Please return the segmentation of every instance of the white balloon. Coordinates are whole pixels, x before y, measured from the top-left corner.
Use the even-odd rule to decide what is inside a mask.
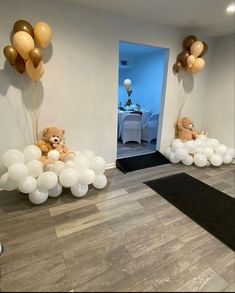
[[[175,139],[172,143],[172,151],[176,151],[177,148],[180,148],[184,146],[183,142],[179,139]]]
[[[26,147],[23,151],[24,157],[25,157],[25,161],[28,162],[34,160],[39,160],[42,154],[41,149],[38,147],[34,145],[30,145]]]
[[[76,184],[71,187],[71,193],[76,197],[83,197],[88,191],[88,185],[82,184],[81,185],[78,181]]]
[[[53,150],[49,151],[47,155],[48,159],[55,160],[53,161],[58,161],[60,158],[60,153],[56,150]]]
[[[210,166],[211,165],[209,160],[208,162],[207,160],[207,162],[206,166]]]
[[[168,159],[169,157],[172,152],[172,148],[170,147],[169,147],[165,150],[164,154]]]
[[[205,141],[201,139],[196,139],[195,143],[196,151],[198,150],[196,149],[203,149],[207,146]]]
[[[189,154],[194,154],[196,151],[196,145],[194,140],[190,140],[184,143],[184,147],[187,149]]]
[[[234,159],[235,157],[235,149],[231,148],[228,148],[227,152],[230,156],[231,154],[232,159]]]
[[[65,163],[61,161],[57,161],[54,163],[53,172],[56,173],[59,177],[60,173],[64,170]]]
[[[207,143],[207,147],[209,147],[213,150],[215,150],[218,145],[219,145],[219,141],[217,139],[211,138],[209,139],[208,139]]]
[[[93,185],[95,188],[100,189],[104,188],[107,184],[107,177],[103,174],[99,174],[101,175],[97,175],[93,183]]]
[[[132,82],[130,79],[125,79],[123,83],[125,88],[127,89],[127,90],[131,88]]]
[[[57,184],[56,185],[56,186],[48,191],[50,197],[57,197],[61,195],[63,189],[61,185],[59,183]]]
[[[36,190],[37,188],[37,181],[34,177],[30,176],[27,177],[21,181],[20,181],[18,185],[19,189],[22,193],[30,193]]]
[[[89,159],[85,156],[81,154],[77,156],[74,162],[74,168],[78,171],[88,168],[89,168],[90,162],[89,164]]]
[[[203,152],[208,159],[212,156],[214,152],[213,151],[211,148],[207,147],[206,146],[203,150]]]
[[[75,153],[75,157],[76,157],[82,153],[78,150],[77,150],[73,153]]]
[[[194,162],[196,166],[201,167],[205,167],[207,163],[207,159],[205,155],[200,153],[201,154],[197,153],[194,155]]]
[[[86,158],[91,159],[95,157],[95,155],[93,151],[89,150],[85,150],[83,153],[83,154]]]
[[[29,193],[29,200],[34,204],[41,204],[45,202],[48,198],[48,191],[44,190],[41,190],[37,189],[31,193]]]
[[[42,175],[43,170],[43,166],[42,162],[41,162],[37,160],[33,160],[27,163],[28,172],[28,175],[34,177],[38,177],[41,173]]]
[[[16,163],[12,165],[11,165],[9,169],[8,170],[8,174],[9,178],[17,182],[21,181],[22,180],[27,176],[28,172],[27,166],[25,164],[21,163]]]
[[[224,157],[223,158],[223,163],[227,164],[231,163],[233,159],[231,155],[227,153],[227,155],[226,153]]]
[[[187,155],[187,157],[183,160],[182,161],[183,164],[187,166],[189,166],[193,164],[193,157],[191,155]]]
[[[195,139],[198,140],[203,140],[205,143],[208,139],[209,138],[205,135],[201,134]]]
[[[176,158],[180,159],[178,160],[183,160],[187,157],[188,153],[188,150],[186,148],[182,147],[183,148],[177,148],[175,152]]]
[[[37,180],[38,188],[41,190],[48,190],[54,188],[58,182],[58,178],[57,176],[54,172],[50,171],[46,171],[39,176]]]
[[[71,168],[66,168],[68,169],[64,169],[60,174],[59,178],[60,184],[64,187],[71,187],[77,183],[79,176],[78,172],[75,169]]]
[[[83,184],[87,185],[93,183],[96,177],[95,172],[93,170],[89,169],[84,169],[79,172],[79,181],[82,185]]]
[[[3,188],[3,190],[8,191],[12,191],[16,189],[17,187],[17,183],[13,180],[9,178],[8,173],[4,173],[0,178],[0,188]]]
[[[210,158],[210,161],[213,166],[220,166],[222,164],[223,160],[221,156],[217,154],[213,154]]]
[[[54,172],[54,164],[52,163],[48,163],[50,164],[46,164],[44,167],[44,171],[49,171]]]
[[[74,166],[74,161],[68,160],[70,161],[66,161],[64,165],[65,170],[67,168],[73,168]]]
[[[106,165],[105,161],[102,157],[98,156],[95,157],[90,160],[90,167],[96,174],[100,174],[104,173]]]
[[[2,160],[5,167],[9,168],[12,164],[19,163],[24,163],[25,161],[24,155],[19,150],[13,149],[9,149],[11,150],[7,150],[3,155],[3,156]]]
[[[176,164],[180,162],[180,159],[176,157],[176,154],[174,153],[172,153],[169,158],[170,162]]]
[[[221,156],[222,157],[226,154],[227,150],[227,146],[223,144],[220,144],[220,145],[216,147],[215,152],[217,154]]]

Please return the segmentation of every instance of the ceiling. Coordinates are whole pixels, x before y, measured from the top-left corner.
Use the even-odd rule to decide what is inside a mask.
[[[233,0],[69,0],[81,4],[85,6],[110,12],[116,14],[141,19],[161,24],[192,30],[211,36],[220,36],[232,33],[234,33],[234,14],[227,15],[226,8]]]

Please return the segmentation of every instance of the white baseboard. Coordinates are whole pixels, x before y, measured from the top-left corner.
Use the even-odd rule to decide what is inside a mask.
[[[110,164],[106,164],[106,170],[116,168],[116,163],[108,163]]]

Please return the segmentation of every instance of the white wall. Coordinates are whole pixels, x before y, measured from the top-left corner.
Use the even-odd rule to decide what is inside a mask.
[[[204,112],[203,126],[208,132],[209,136],[217,138],[220,142],[234,148],[235,138],[234,139],[235,129],[234,113],[235,109],[234,100],[234,79],[235,81],[234,72],[235,67],[234,60],[234,54],[235,50],[234,41],[234,35],[227,35],[227,36],[216,38],[214,42],[214,49],[212,59],[213,61],[211,65],[209,79],[207,87],[208,90],[205,98],[204,107],[205,111]]]
[[[9,36],[14,22],[19,19],[25,19],[34,24],[38,21],[43,20],[49,23],[53,30],[52,48],[48,48],[46,59],[50,59],[45,65],[46,70],[41,83],[34,89],[30,86],[27,78],[13,71],[5,62],[4,56],[0,53],[0,154],[10,148],[20,148],[33,141],[29,126],[30,121],[27,116],[25,109],[31,105],[31,97],[35,91],[41,105],[40,128],[52,125],[62,126],[66,130],[67,144],[74,149],[92,149],[106,159],[107,163],[113,163],[116,158],[117,114],[118,92],[118,49],[120,40],[146,44],[170,49],[169,62],[164,113],[162,117],[161,151],[169,146],[174,135],[174,125],[177,115],[177,103],[175,79],[171,69],[177,55],[181,50],[182,41],[189,33],[177,29],[143,21],[110,15],[102,12],[81,7],[75,3],[51,0],[47,1],[39,1],[23,0],[19,1],[10,0],[1,2],[0,17],[1,23],[0,27],[1,45],[3,46],[9,43]],[[202,119],[201,109],[205,96],[207,69],[201,74],[195,77],[194,82],[190,81],[189,91],[193,90],[187,105],[187,114],[193,116],[200,127]],[[209,42],[208,38],[202,39]]]

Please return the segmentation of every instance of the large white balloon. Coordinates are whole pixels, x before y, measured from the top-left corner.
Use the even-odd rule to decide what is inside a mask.
[[[60,153],[56,150],[53,150],[49,151],[47,155],[48,159],[50,159],[54,161],[58,161],[60,158]]]
[[[34,177],[30,176],[27,177],[21,181],[20,181],[18,185],[19,189],[22,193],[30,193],[36,190],[37,188],[37,181]]]
[[[74,161],[69,160],[65,162],[64,166],[65,170],[67,168],[73,168],[74,166]]]
[[[227,150],[227,146],[223,144],[220,144],[220,145],[216,147],[215,152],[217,154],[221,156],[222,157],[226,154]]]
[[[48,191],[50,197],[59,197],[57,196],[61,195],[63,189],[61,185],[59,184],[60,183],[56,184],[56,186]]]
[[[234,159],[235,157],[235,149],[231,148],[228,148],[227,152],[230,156],[231,154],[232,159]]]
[[[59,177],[60,173],[64,170],[65,163],[61,161],[57,161],[54,163],[53,172],[55,172]]]
[[[37,177],[42,174],[43,170],[43,166],[42,162],[41,162],[37,160],[33,160],[27,163],[28,172],[28,175],[33,177]]]
[[[76,197],[83,197],[88,191],[88,185],[80,184],[78,181],[76,184],[71,187],[71,193]]]
[[[176,159],[177,157],[179,160],[183,160],[187,157],[188,153],[188,150],[184,147],[180,148],[177,148],[175,152]]]
[[[211,138],[207,140],[207,147],[209,147],[213,150],[215,150],[218,145],[219,147],[219,141],[217,139]]]
[[[89,168],[89,159],[85,156],[81,154],[79,154],[74,161],[74,168],[78,171],[88,168]]]
[[[90,169],[84,169],[79,172],[79,182],[82,184],[88,185],[94,182],[96,176],[94,171]]]
[[[207,164],[207,159],[205,155],[200,153],[201,154],[197,153],[194,155],[194,162],[196,166],[201,167],[205,167]]]
[[[84,156],[90,160],[91,159],[95,157],[95,155],[93,151],[89,150],[85,150],[83,153]]]
[[[57,176],[54,172],[50,171],[46,171],[39,176],[37,180],[38,188],[41,190],[48,190],[54,188],[58,182],[58,178]]]
[[[9,167],[8,172],[9,178],[17,182],[21,181],[22,180],[26,177],[28,173],[28,169],[26,165],[22,163],[15,163]]]
[[[223,159],[223,163],[228,164],[232,162],[232,160],[233,160],[231,155],[227,153],[227,154],[224,155]]]
[[[36,190],[29,194],[29,200],[34,204],[41,204],[45,202],[48,198],[48,191],[44,190],[42,190],[36,189]]]
[[[11,150],[7,150],[3,155],[3,156],[2,160],[5,167],[9,168],[12,164],[19,163],[24,163],[25,161],[24,155],[19,150],[13,149],[9,149]]]
[[[39,160],[42,154],[41,149],[38,147],[34,145],[30,145],[26,147],[23,151],[24,157],[25,157],[25,161],[28,162],[34,160]]]
[[[78,172],[75,169],[71,168],[66,168],[68,169],[64,169],[60,174],[59,178],[60,184],[64,187],[71,187],[77,183],[79,176]]]
[[[214,152],[213,151],[211,148],[207,147],[206,146],[203,150],[203,152],[208,159],[212,156]]]
[[[8,173],[4,173],[0,178],[0,188],[3,188],[3,190],[8,191],[12,191],[16,189],[17,187],[17,182],[16,182],[13,180],[9,178]]]
[[[210,161],[213,166],[217,166],[216,167],[221,165],[223,161],[222,157],[220,155],[214,154],[210,157]]]
[[[106,165],[104,159],[102,157],[98,156],[95,157],[90,160],[90,168],[97,174],[102,174],[105,170]]]
[[[196,145],[194,140],[190,140],[184,143],[184,147],[187,149],[189,154],[194,154],[196,151]]]
[[[170,154],[169,160],[171,161],[169,162],[176,164],[180,162],[180,160],[178,157],[177,158],[175,153],[171,153],[173,154]]]
[[[199,149],[203,149],[202,150],[207,146],[205,141],[201,139],[196,139],[195,143],[196,151]]]
[[[169,147],[165,150],[164,154],[168,159],[169,157],[172,152],[172,148],[170,147]]]
[[[176,151],[177,148],[179,148],[183,147],[184,144],[183,143],[180,139],[175,139],[172,144],[172,151]]]
[[[187,155],[187,157],[183,160],[182,161],[183,164],[187,166],[189,166],[193,164],[193,157],[191,155]]]
[[[107,177],[103,174],[99,174],[101,175],[97,175],[93,183],[93,185],[95,188],[100,189],[104,188],[107,184]]]

